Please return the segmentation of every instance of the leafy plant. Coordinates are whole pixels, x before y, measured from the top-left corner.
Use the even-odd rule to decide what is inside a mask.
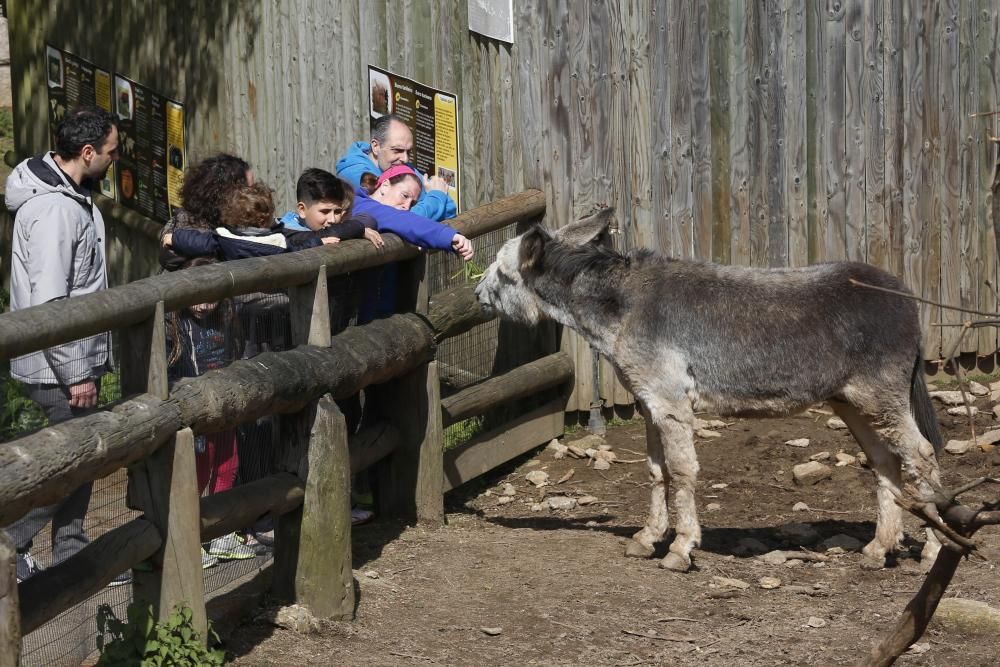
[[[11,378],[5,376],[0,379],[0,399],[3,403],[0,407],[0,439],[8,439],[25,432],[39,428],[47,424],[47,420],[44,413],[38,405],[27,396],[22,385]]]
[[[13,137],[13,124],[12,111],[10,107],[0,107],[0,137]]]
[[[462,268],[451,276],[452,279],[464,274],[464,280],[468,283],[476,283],[481,279],[486,270],[471,260],[463,263]]]
[[[97,666],[146,667],[162,666],[179,667],[220,666],[224,664],[224,651],[207,649],[202,643],[200,635],[193,627],[191,610],[187,605],[176,607],[167,619],[158,623],[154,620],[151,605],[135,602],[127,608],[127,622],[117,618],[109,605],[99,605],[97,612],[97,624],[98,628],[97,647],[101,655]],[[218,642],[218,637],[209,626],[209,637]]]

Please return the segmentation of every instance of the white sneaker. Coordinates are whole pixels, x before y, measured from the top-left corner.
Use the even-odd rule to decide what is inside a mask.
[[[237,560],[254,558],[256,554],[252,547],[248,546],[240,541],[235,532],[212,540],[209,545],[208,552],[211,555],[216,557],[221,560]]]
[[[351,513],[351,522],[353,526],[360,525],[369,522],[374,516],[374,512],[360,508],[352,508]]]
[[[209,554],[202,546],[201,553],[201,561],[202,569],[208,569],[218,564],[219,560],[216,556]]]

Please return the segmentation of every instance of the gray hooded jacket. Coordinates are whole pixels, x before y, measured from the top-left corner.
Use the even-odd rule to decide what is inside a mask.
[[[78,189],[54,162],[52,152],[20,163],[8,177],[6,185],[6,203],[14,218],[11,272],[11,310],[15,311],[55,300],[97,292],[107,288],[104,244],[105,230],[103,218],[89,195]],[[19,357],[11,360],[11,375],[24,383],[71,385],[93,377],[99,377],[110,369],[109,334],[104,333]]]

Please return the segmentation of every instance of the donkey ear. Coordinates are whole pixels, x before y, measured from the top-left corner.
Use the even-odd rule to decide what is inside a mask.
[[[552,238],[546,230],[539,225],[535,225],[521,237],[519,253],[519,271],[524,276],[538,273],[543,269],[545,246]]]
[[[609,229],[614,219],[614,208],[606,208],[588,217],[566,226],[555,232],[555,239],[572,245],[581,246],[593,243],[610,245],[610,238]]]

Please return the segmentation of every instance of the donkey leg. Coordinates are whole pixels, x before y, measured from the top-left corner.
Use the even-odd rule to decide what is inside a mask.
[[[663,539],[669,525],[666,497],[667,493],[667,483],[664,476],[664,452],[658,429],[654,425],[645,408],[640,408],[646,422],[647,463],[651,485],[651,496],[649,513],[644,527],[633,536],[626,546],[625,555],[629,557],[650,558],[654,552],[654,544]]]
[[[846,424],[868,458],[876,477],[877,515],[876,533],[874,539],[863,548],[862,568],[871,569],[882,569],[885,565],[886,555],[896,552],[903,537],[901,510],[894,500],[894,491],[898,490],[900,482],[900,461],[887,447],[873,427],[868,418],[863,415],[852,405],[838,402],[831,402],[832,407]]]
[[[690,551],[701,543],[701,532],[698,520],[694,492],[699,467],[694,447],[693,434],[693,411],[689,403],[684,402],[664,403],[650,407],[651,418],[659,432],[670,482],[674,489],[675,537],[669,548],[669,553],[661,560],[660,567],[680,572],[687,572],[691,566]]]

